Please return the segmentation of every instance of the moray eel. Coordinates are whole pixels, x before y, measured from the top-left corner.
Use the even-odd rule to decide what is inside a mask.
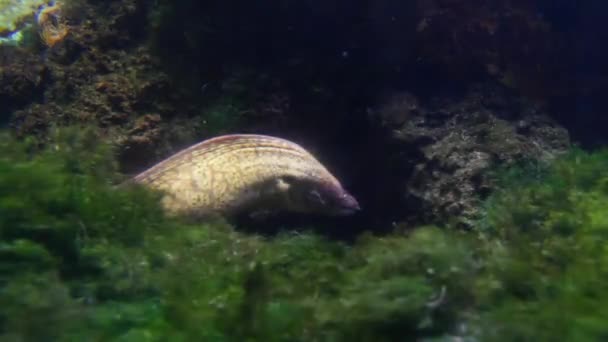
[[[162,205],[170,213],[200,218],[213,214],[232,216],[245,213],[252,217],[261,213],[276,213],[281,211],[338,216],[353,214],[360,209],[358,202],[324,166],[301,146],[287,140],[271,136],[252,134],[234,134],[211,138],[183,150],[164,160],[133,178],[132,182],[145,185],[163,192]]]

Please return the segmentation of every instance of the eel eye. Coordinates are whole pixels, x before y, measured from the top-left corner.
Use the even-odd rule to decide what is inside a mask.
[[[312,190],[308,192],[308,199],[312,201],[320,204],[324,206],[325,202],[320,193],[316,190]]]

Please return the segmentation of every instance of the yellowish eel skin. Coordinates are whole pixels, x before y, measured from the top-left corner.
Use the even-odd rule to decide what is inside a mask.
[[[161,203],[169,213],[200,217],[216,214],[228,216],[245,212],[251,213],[285,211],[320,214],[334,216],[352,214],[360,209],[358,202],[322,164],[300,145],[284,139],[265,135],[249,134],[231,134],[208,139],[181,151],[134,177],[132,181],[165,192]]]

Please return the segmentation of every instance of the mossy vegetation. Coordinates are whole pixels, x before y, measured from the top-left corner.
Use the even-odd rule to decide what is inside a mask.
[[[271,238],[240,232],[221,220],[195,224],[164,216],[158,202],[159,194],[135,186],[120,188],[113,186],[121,180],[116,171],[112,149],[102,144],[92,131],[72,130],[60,134],[42,151],[29,142],[17,142],[5,135],[0,140],[0,339],[15,340],[241,341],[385,341],[417,339],[440,340],[454,335],[492,340],[596,340],[605,337],[607,272],[608,204],[608,152],[574,152],[534,172],[511,172],[500,189],[486,202],[485,215],[473,232],[462,232],[423,226],[406,235],[362,236],[354,244],[332,241],[317,234],[285,232]]]
[[[490,321],[493,328],[485,331],[489,337],[517,340],[532,336],[537,340],[567,340],[575,341],[600,340],[608,336],[608,329],[605,324],[608,317],[606,289],[608,285],[608,210],[608,150],[587,153],[580,150],[575,150],[547,165],[532,165],[505,173],[503,178],[502,189],[489,200],[482,227],[483,232],[493,239],[487,273],[479,297],[488,310],[484,317]]]

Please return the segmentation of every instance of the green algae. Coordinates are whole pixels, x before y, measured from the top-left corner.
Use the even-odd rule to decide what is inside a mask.
[[[607,317],[605,289],[608,284],[606,249],[608,245],[608,213],[605,208],[608,203],[608,150],[589,153],[579,150],[575,150],[549,164],[530,166],[505,173],[502,182],[502,189],[495,193],[488,202],[483,227],[488,236],[495,238],[495,245],[501,244],[488,256],[488,267],[480,297],[488,309],[482,316],[493,328],[486,331],[488,338],[510,340],[533,338],[537,340],[596,340],[606,338],[608,331],[605,326]]]
[[[422,226],[405,235],[363,235],[353,244],[330,240],[313,233],[284,232],[270,238],[243,233],[221,220],[193,224],[162,215],[158,194],[138,186],[114,187],[122,178],[116,171],[113,150],[89,130],[69,130],[56,136],[43,150],[28,142],[17,142],[4,134],[0,140],[0,340],[63,340],[186,341],[194,340],[245,341],[442,340],[450,336],[477,337],[483,340],[595,340],[605,337],[607,268],[606,247],[608,220],[604,207],[608,201],[607,153],[574,151],[552,163],[528,171],[520,168],[502,175],[501,187],[486,201],[485,214],[473,231],[465,232]]]

